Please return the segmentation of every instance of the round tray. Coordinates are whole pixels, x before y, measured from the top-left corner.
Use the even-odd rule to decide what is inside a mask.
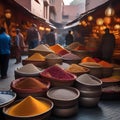
[[[0,108],[1,108],[11,103],[15,100],[16,96],[16,93],[15,93],[11,91],[0,91]]]

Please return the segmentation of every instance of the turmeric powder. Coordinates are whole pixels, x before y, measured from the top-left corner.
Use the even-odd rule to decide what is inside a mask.
[[[82,72],[86,72],[86,69],[83,67],[76,64],[72,64],[66,69],[68,72],[75,73]]]
[[[34,53],[34,54],[26,59],[26,60],[37,61],[45,61],[45,57],[39,53]]]
[[[12,116],[17,116],[15,117],[20,116],[22,117],[23,116],[33,116],[41,114],[47,112],[50,108],[51,107],[49,103],[48,103],[43,100],[38,100],[35,98],[31,96],[29,96],[27,97],[20,102],[14,105],[9,108],[8,107],[7,113]]]

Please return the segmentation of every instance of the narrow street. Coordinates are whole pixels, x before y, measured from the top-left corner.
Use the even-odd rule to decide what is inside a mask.
[[[0,88],[1,92],[3,90],[9,90],[10,89],[10,85],[11,81],[15,79],[14,76],[14,70],[22,66],[22,63],[16,64],[15,65],[16,60],[13,58],[11,58],[9,62],[8,74],[8,78],[6,79],[0,79]],[[25,59],[26,56],[22,56],[22,59]]]

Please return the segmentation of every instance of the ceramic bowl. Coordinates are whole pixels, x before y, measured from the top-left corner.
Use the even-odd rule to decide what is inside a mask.
[[[37,79],[41,82],[46,85],[46,88],[42,89],[28,88],[30,89],[25,88],[27,89],[24,89],[16,87],[16,84],[21,81],[22,81],[26,78],[27,79],[26,77],[21,77],[23,78],[19,78],[12,81],[10,87],[11,85],[11,89],[16,93],[19,98],[24,98],[30,95],[34,97],[37,97],[46,96],[46,93],[47,91],[50,87],[50,82],[46,80],[39,78],[35,78]]]

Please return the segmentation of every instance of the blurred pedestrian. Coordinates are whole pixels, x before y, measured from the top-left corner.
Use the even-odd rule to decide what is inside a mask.
[[[15,56],[16,60],[15,64],[17,64],[21,62],[21,54],[22,50],[24,50],[25,45],[24,41],[24,37],[20,30],[21,29],[16,29],[16,33],[15,42],[15,48],[14,46],[15,50],[14,48],[15,52]]]
[[[36,24],[32,24],[32,26],[30,28],[29,30],[28,28],[26,40],[28,44],[29,49],[33,49],[34,48],[40,44],[41,38],[40,34],[37,28],[37,25]]]
[[[46,44],[46,40],[47,32],[45,31],[42,36],[41,43],[42,44]]]
[[[1,27],[0,30],[0,69],[1,79],[6,79],[7,78],[7,74],[9,62],[10,54],[11,39],[11,38],[8,34],[7,35],[4,27]]]
[[[115,38],[114,34],[110,33],[110,32],[109,28],[106,28],[105,30],[105,34],[102,36],[102,38],[100,46],[99,51],[101,51],[100,55],[101,53],[101,58],[100,56],[101,59],[106,61],[111,62],[113,54],[115,47]]]
[[[84,39],[81,33],[77,31],[75,31],[74,34],[74,42],[78,42],[83,45],[85,44],[84,41]]]
[[[55,45],[56,41],[55,38],[55,34],[53,29],[52,28],[48,34],[47,33],[46,39],[46,43],[50,46]]]
[[[70,33],[73,31],[69,30],[65,37],[66,43],[66,45],[68,45],[72,43],[73,41],[73,35]]]

